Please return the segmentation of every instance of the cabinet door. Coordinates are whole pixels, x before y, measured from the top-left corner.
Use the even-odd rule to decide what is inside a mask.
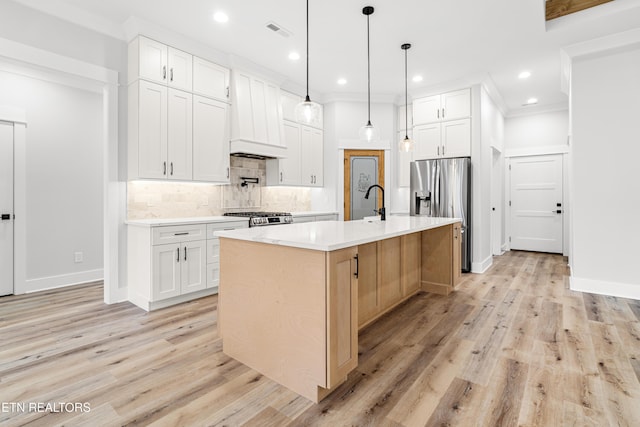
[[[455,223],[453,229],[453,256],[452,254],[453,262],[453,287],[457,286],[462,278],[461,263],[462,242],[461,229],[461,223]]]
[[[270,83],[265,83],[265,113],[267,132],[267,140],[266,142],[272,145],[282,145],[281,131],[282,129],[282,112],[280,100],[280,88],[277,86]]]
[[[301,126],[297,124],[289,122],[284,122],[284,132],[287,149],[287,158],[279,159],[279,183],[283,185],[300,185],[301,181],[300,153],[301,145]]]
[[[442,143],[441,156],[448,157],[467,157],[471,155],[471,140],[470,119],[465,119],[461,120],[442,122]]]
[[[167,244],[152,246],[152,300],[156,301],[177,296],[181,294],[181,284],[180,280],[181,268],[181,261],[182,252],[180,244]]]
[[[417,292],[420,288],[421,247],[421,237],[420,233],[414,233],[402,236],[401,237],[401,283],[403,296],[407,296]]]
[[[413,161],[414,153],[416,150],[416,141],[414,141],[414,150],[410,152],[397,151],[397,171],[398,187],[409,187],[410,183],[410,162]],[[397,142],[399,143],[404,139],[407,134],[405,131],[397,132]],[[409,130],[408,135],[411,139],[413,136],[413,132]]]
[[[359,328],[377,316],[380,311],[380,299],[378,290],[377,267],[377,242],[370,243],[358,246],[358,324]]]
[[[414,125],[426,124],[440,121],[440,95],[415,99],[413,102],[413,115]]]
[[[193,57],[193,92],[201,95],[223,101],[229,101],[229,79],[230,73],[229,69],[205,60],[197,57]]]
[[[183,294],[200,290],[205,289],[207,285],[206,272],[206,241],[195,241],[182,243],[181,276],[181,293]]]
[[[357,367],[358,351],[358,324],[357,320],[358,300],[358,282],[356,274],[357,264],[357,246],[345,249],[329,252],[327,266],[327,384],[326,388],[331,388],[345,379],[348,373]]]
[[[234,72],[233,77],[233,89],[232,94],[234,114],[232,118],[234,122],[234,133],[233,138],[237,139],[254,140],[254,122],[252,102],[252,81],[249,75],[238,72]]]
[[[192,180],[192,151],[193,141],[192,134],[193,130],[192,115],[193,103],[192,94],[174,89],[169,89],[168,94],[168,175],[169,179],[184,180]]]
[[[301,175],[301,184],[304,185],[321,187],[323,184],[323,131],[306,126],[301,126],[301,148],[300,153]]]
[[[139,143],[138,150],[139,174],[140,178],[166,178],[168,170],[167,157],[167,87],[161,85],[140,80],[139,85],[138,128],[138,139]]]
[[[282,107],[282,115],[284,120],[296,121],[295,112],[295,107],[302,101],[302,97],[285,91],[281,91],[280,96]]]
[[[251,78],[250,94],[253,119],[253,140],[258,142],[267,143],[269,137],[267,125],[267,106],[266,102],[267,92],[267,84],[262,80]]]
[[[446,93],[441,95],[441,116],[442,120],[453,120],[463,118],[470,117],[471,113],[471,104],[470,89],[464,89],[462,90]]]
[[[192,91],[192,74],[193,76],[192,68],[193,58],[191,54],[169,47],[168,50],[168,66],[169,68],[167,82],[170,87],[187,91]]]
[[[440,156],[441,148],[441,128],[439,123],[435,123],[433,124],[418,126],[414,128],[415,145],[414,148],[414,160],[418,160],[438,158]]]
[[[144,37],[139,37],[139,67],[139,71],[140,77],[160,83],[167,84],[167,72],[168,74],[167,61],[168,49],[166,45]]]
[[[394,237],[396,238],[386,239],[377,242],[378,247],[377,250],[378,255],[377,260],[379,282],[380,302],[381,309],[384,310],[400,301],[403,295],[401,283],[401,278],[400,237]]]
[[[219,182],[229,182],[229,150],[228,123],[228,107],[226,103],[194,95],[193,104],[193,179],[198,181]]]

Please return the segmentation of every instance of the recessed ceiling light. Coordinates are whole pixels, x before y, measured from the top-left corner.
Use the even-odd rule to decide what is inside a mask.
[[[217,11],[219,12],[214,13],[213,18],[216,22],[223,23],[224,23],[228,22],[229,18],[227,14],[221,11]]]
[[[526,79],[530,77],[531,76],[531,72],[527,71],[522,71],[518,76],[519,79]]]
[[[291,60],[296,61],[300,59],[300,54],[297,52],[293,51],[289,53],[288,58]]]
[[[531,105],[536,104],[538,103],[538,99],[533,97],[527,100],[527,105]]]
[[[348,81],[344,78],[340,78],[337,80],[337,84],[341,85],[345,85],[347,82]]]
[[[412,78],[412,81],[417,83],[418,82],[424,81],[423,80],[423,76],[419,75],[417,75]]]

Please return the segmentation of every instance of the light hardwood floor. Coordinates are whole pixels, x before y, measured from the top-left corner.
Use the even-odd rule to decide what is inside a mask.
[[[317,406],[224,355],[216,331],[216,295],[148,314],[127,302],[109,306],[102,303],[102,286],[97,284],[0,299],[0,425],[63,425],[263,426],[310,425],[335,426],[575,426],[640,425],[640,302],[568,291],[566,260],[560,256],[515,251],[494,259],[494,266],[484,275],[465,275],[456,292],[446,296],[421,293],[361,332],[359,340],[359,365],[340,388]],[[89,402],[89,413],[45,413],[12,411],[8,404],[23,402]]]

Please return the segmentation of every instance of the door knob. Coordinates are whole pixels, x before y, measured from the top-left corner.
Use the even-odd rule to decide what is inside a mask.
[[[1,214],[1,219],[2,221],[6,221],[11,220],[11,214]]]

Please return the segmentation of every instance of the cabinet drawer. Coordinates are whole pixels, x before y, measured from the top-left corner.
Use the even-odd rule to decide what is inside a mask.
[[[154,227],[152,233],[152,245],[183,242],[197,240],[204,240],[205,236],[206,228],[205,224],[196,224],[192,225],[166,226],[158,227]]]
[[[240,221],[234,221],[215,223],[211,223],[206,225],[206,238],[209,239],[218,238],[214,234],[215,231],[226,230],[230,230],[242,228],[248,228],[248,220],[242,220]]]

